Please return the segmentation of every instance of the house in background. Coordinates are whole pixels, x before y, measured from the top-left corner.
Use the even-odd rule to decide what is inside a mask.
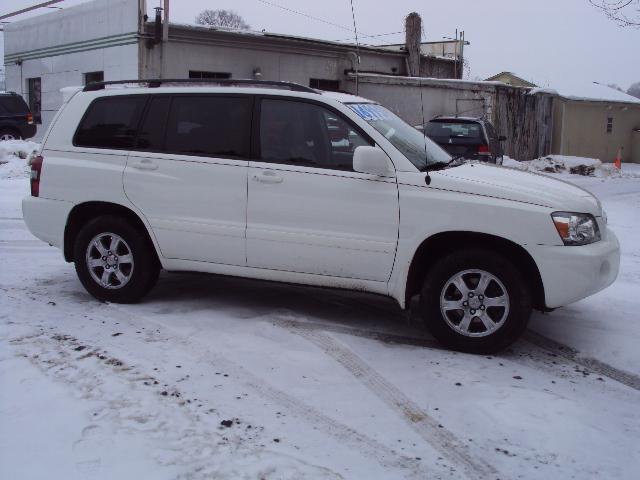
[[[505,71],[493,76],[486,79],[485,81],[498,81],[514,87],[526,87],[531,88],[538,87],[533,83],[528,81],[514,74],[515,73]]]
[[[623,162],[640,163],[640,99],[598,83],[575,85],[568,89],[557,89],[553,107],[554,127],[551,153],[596,158],[606,162],[613,162],[620,147],[622,151]]]

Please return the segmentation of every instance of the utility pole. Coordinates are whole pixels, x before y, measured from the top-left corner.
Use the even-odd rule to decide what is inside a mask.
[[[162,34],[162,39],[163,43],[168,41],[169,21],[169,0],[164,0],[164,14]]]

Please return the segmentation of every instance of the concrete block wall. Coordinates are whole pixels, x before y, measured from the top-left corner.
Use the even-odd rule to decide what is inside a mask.
[[[423,111],[426,122],[437,115],[452,115],[458,113],[462,116],[484,116],[491,117],[495,100],[495,86],[488,82],[470,82],[455,80],[445,80],[425,78],[403,77],[397,77],[368,74],[359,74],[358,79],[358,94],[363,97],[377,101],[391,110],[412,125],[421,125]],[[350,76],[349,81],[349,91],[355,94],[355,76]]]

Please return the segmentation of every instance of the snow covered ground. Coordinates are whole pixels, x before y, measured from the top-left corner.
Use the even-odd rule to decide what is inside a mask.
[[[14,479],[203,479],[394,478],[491,479],[636,479],[640,477],[640,304],[640,166],[624,164],[622,174],[598,165],[594,177],[552,173],[598,194],[624,249],[620,277],[612,287],[590,298],[546,315],[536,314],[524,339],[499,356],[475,356],[443,351],[390,301],[373,296],[201,275],[163,275],[157,287],[142,304],[125,306],[100,303],[88,296],[59,252],[31,236],[21,220],[20,199],[29,192],[25,160],[0,152],[0,205],[0,478]],[[511,161],[509,167],[538,169]]]

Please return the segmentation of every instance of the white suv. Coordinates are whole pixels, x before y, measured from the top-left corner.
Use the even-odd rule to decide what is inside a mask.
[[[453,162],[446,152],[384,107],[363,98],[275,82],[201,86],[158,82],[133,86],[95,85],[73,92],[57,114],[43,142],[41,154],[32,164],[31,195],[23,200],[23,217],[33,235],[62,249],[86,289],[99,299],[115,302],[135,302],[155,285],[159,271],[195,271],[371,292],[392,297],[406,310],[417,295],[426,325],[440,341],[451,348],[474,352],[492,352],[512,343],[525,328],[532,309],[548,310],[579,300],[612,284],[619,270],[619,245],[596,198],[578,187],[542,176],[485,164]]]

